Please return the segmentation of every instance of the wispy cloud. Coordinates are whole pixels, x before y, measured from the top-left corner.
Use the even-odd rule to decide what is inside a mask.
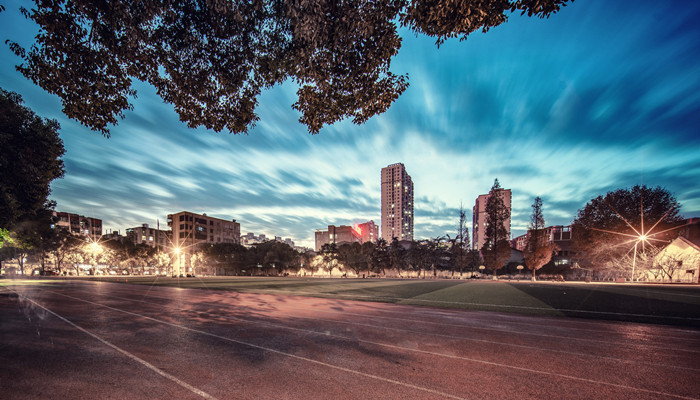
[[[700,5],[693,2],[648,2],[634,5],[599,0],[572,4],[545,21],[513,15],[509,22],[484,34],[473,34],[467,42],[449,41],[437,50],[434,40],[403,31],[404,44],[391,69],[397,73],[409,73],[411,86],[389,111],[359,127],[346,120],[324,129],[319,135],[308,135],[291,106],[297,87],[289,81],[262,94],[258,110],[261,119],[248,136],[188,129],[150,87],[139,82],[134,107],[106,139],[63,117],[57,100],[18,75],[12,65],[19,60],[1,45],[0,87],[19,92],[39,115],[60,120],[66,150],[66,178],[53,182],[53,195],[59,209],[102,217],[105,227],[117,229],[165,220],[167,213],[189,210],[241,222],[242,231],[289,237],[312,246],[314,229],[380,218],[380,168],[395,162],[403,162],[415,183],[415,238],[429,238],[455,231],[460,202],[469,212],[477,195],[488,192],[495,178],[513,191],[513,232],[518,235],[526,228],[534,196],[542,196],[548,224],[568,224],[588,200],[609,190],[641,183],[665,187],[677,195],[686,216],[700,216],[699,166],[700,86]],[[31,23],[17,16],[17,2],[10,2],[0,17],[2,37],[29,43],[35,33]]]

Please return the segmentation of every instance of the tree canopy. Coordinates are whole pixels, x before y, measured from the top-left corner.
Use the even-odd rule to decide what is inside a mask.
[[[505,204],[502,195],[503,190],[497,178],[494,183],[489,193],[490,195],[486,204],[486,214],[485,241],[481,249],[482,256],[486,267],[494,271],[504,266],[510,255],[509,231],[505,224],[510,217],[510,210]]]
[[[301,113],[300,121],[314,134],[324,126],[349,117],[358,125],[385,111],[408,87],[408,76],[390,72],[391,61],[401,46],[398,26],[405,26],[417,33],[435,37],[438,45],[450,38],[466,39],[469,34],[480,29],[484,32],[507,21],[507,13],[514,12],[545,18],[560,10],[570,0],[349,0],[337,1],[255,0],[250,2],[185,0],[170,2],[68,0],[50,1],[34,0],[35,5],[30,11],[22,7],[21,12],[40,26],[36,41],[28,50],[15,42],[8,42],[11,50],[24,61],[16,67],[24,76],[61,99],[64,114],[109,137],[108,126],[116,124],[132,106],[131,99],[136,96],[132,80],[140,80],[153,85],[163,100],[173,105],[181,120],[191,126],[241,133],[248,132],[259,118],[255,111],[261,91],[290,79],[299,86],[293,108]]]
[[[532,280],[536,281],[536,271],[540,269],[545,265],[550,262],[553,254],[557,247],[550,239],[545,228],[545,221],[542,206],[542,201],[540,197],[536,197],[532,205],[532,209],[531,220],[527,234],[527,241],[525,249],[523,251],[523,257],[527,266],[532,272]]]
[[[652,188],[642,185],[637,185],[631,188],[614,190],[591,200],[578,212],[573,224],[573,247],[579,254],[580,261],[590,267],[601,269],[611,268],[615,266],[614,260],[618,260],[628,253],[640,237],[644,236],[642,247],[663,247],[663,243],[678,235],[671,228],[680,224],[683,218],[679,215],[680,205],[673,194],[661,187]]]
[[[58,134],[60,127],[57,121],[42,119],[31,110],[23,105],[22,97],[16,93],[0,89],[0,228],[12,231],[13,226],[22,221],[35,219],[39,216],[43,217],[46,209],[53,208],[47,199],[50,192],[50,184],[54,179],[62,177],[64,173],[63,164],[61,158],[64,153],[63,143]]]

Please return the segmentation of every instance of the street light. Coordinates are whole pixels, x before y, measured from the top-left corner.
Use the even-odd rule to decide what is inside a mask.
[[[647,240],[647,236],[645,234],[641,234],[636,240],[635,242],[634,251],[633,261],[632,276],[632,281],[635,281],[635,270],[636,266],[637,248],[639,244],[644,242]]]
[[[181,249],[178,247],[174,247],[173,251],[177,259],[177,268],[174,275],[177,277],[179,277],[180,273],[180,257]]]

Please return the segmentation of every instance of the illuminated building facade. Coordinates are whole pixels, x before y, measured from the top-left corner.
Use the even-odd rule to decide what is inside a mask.
[[[473,209],[473,232],[472,236],[473,244],[473,249],[480,250],[483,246],[486,240],[485,238],[487,222],[487,218],[486,207],[489,197],[495,193],[491,192],[490,193],[478,196]],[[510,215],[511,209],[511,202],[512,194],[510,189],[498,189],[496,192],[502,199]],[[504,224],[507,232],[507,238],[510,239],[511,227],[511,218],[509,217]]]
[[[175,275],[180,275],[184,273],[190,273],[190,257],[196,248],[206,244],[229,243],[240,244],[240,224],[235,219],[227,220],[211,217],[204,214],[198,214],[184,211],[174,214],[167,215],[167,222],[172,231],[172,244],[175,252],[179,253],[179,259],[175,266]]]
[[[402,163],[395,163],[381,169],[381,236],[387,243],[391,243],[393,239],[413,241],[414,216],[414,186],[411,178],[407,173]]]
[[[371,242],[373,243],[377,241],[379,237],[379,228],[372,219],[369,221],[361,224],[357,224],[355,230],[359,232],[360,236],[360,243]]]

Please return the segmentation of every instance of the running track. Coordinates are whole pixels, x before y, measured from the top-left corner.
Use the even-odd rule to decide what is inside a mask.
[[[532,316],[302,297],[183,289],[68,280],[58,285],[11,286],[0,292],[0,398],[17,399],[427,399],[700,399],[700,330],[690,328]]]

